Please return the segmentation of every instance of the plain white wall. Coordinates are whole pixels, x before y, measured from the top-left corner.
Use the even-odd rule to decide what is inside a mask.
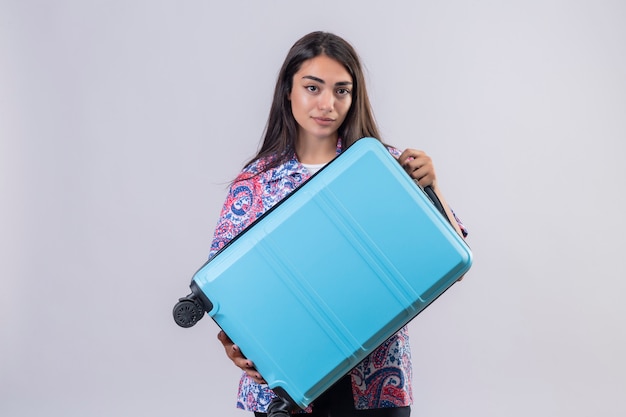
[[[617,0],[433,1],[265,1],[61,1],[0,0],[0,415],[14,417],[248,415],[233,408],[238,372],[226,359],[215,337],[218,327],[207,318],[191,330],[179,329],[171,319],[172,304],[187,291],[190,277],[207,257],[211,234],[230,179],[254,153],[264,127],[276,74],[289,47],[303,34],[320,29],[339,33],[355,45],[366,65],[372,102],[386,141],[404,147],[422,148],[433,156],[445,196],[468,226],[476,263],[468,276],[411,323],[415,373],[413,416],[624,416],[626,384],[623,248],[626,177],[623,172],[626,134],[626,3]],[[252,293],[245,301],[262,304]]]

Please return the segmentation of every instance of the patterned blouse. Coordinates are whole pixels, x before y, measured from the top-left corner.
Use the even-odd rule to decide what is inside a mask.
[[[221,212],[211,246],[209,258],[213,257],[217,252],[255,220],[308,179],[310,175],[294,154],[288,161],[274,168],[261,172],[264,165],[268,163],[267,159],[258,160],[245,167],[232,184]],[[412,404],[412,392],[411,387],[412,367],[408,333],[405,326],[354,368],[351,372],[352,389],[355,407],[359,409],[367,409],[406,406]],[[266,412],[268,404],[276,396],[267,385],[256,383],[243,372],[239,383],[237,403],[237,408],[251,411]],[[396,158],[400,156],[400,151],[392,147],[388,147],[389,152]],[[337,155],[341,153],[341,139],[337,146]],[[463,225],[459,222],[464,234],[466,234]],[[305,411],[311,411],[314,403]]]

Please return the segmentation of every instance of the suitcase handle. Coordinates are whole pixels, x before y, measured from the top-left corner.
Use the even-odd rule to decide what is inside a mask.
[[[434,191],[431,186],[428,186],[423,188],[424,193],[425,193],[432,203],[448,222],[448,223],[452,224],[450,219],[448,217],[442,204],[440,200]]]
[[[412,178],[414,182],[420,190],[422,190],[431,202],[435,207],[442,215],[448,222],[448,223],[452,225],[452,221],[448,217],[444,208],[440,200],[436,194],[431,186],[422,187],[419,183],[417,179]]]

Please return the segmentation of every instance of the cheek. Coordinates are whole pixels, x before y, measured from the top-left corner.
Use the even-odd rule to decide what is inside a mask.
[[[351,100],[346,100],[342,102],[341,103],[341,110],[342,117],[346,118],[345,117],[351,108],[352,102]]]
[[[302,111],[306,106],[305,105],[305,101],[304,96],[303,98],[301,94],[294,94],[292,93],[290,97],[292,112],[295,113]]]

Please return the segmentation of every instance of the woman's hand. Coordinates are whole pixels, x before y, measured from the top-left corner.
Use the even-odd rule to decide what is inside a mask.
[[[420,186],[424,187],[431,186],[435,189],[436,176],[432,159],[423,151],[412,149],[405,149],[397,160],[401,165],[413,179],[417,180]]]
[[[240,368],[251,378],[256,382],[264,385],[266,382],[261,376],[254,366],[254,364],[244,356],[237,345],[228,337],[224,331],[220,331],[218,334],[218,339],[223,345],[227,355],[236,366]]]
[[[412,149],[407,149],[399,156],[398,161],[411,177],[416,180],[422,188],[431,186],[441,203],[446,214],[447,218],[451,220],[451,224],[458,234],[463,238],[463,234],[457,222],[455,217],[440,191],[436,181],[436,176],[432,159],[423,151]],[[461,277],[459,281],[463,278]]]

